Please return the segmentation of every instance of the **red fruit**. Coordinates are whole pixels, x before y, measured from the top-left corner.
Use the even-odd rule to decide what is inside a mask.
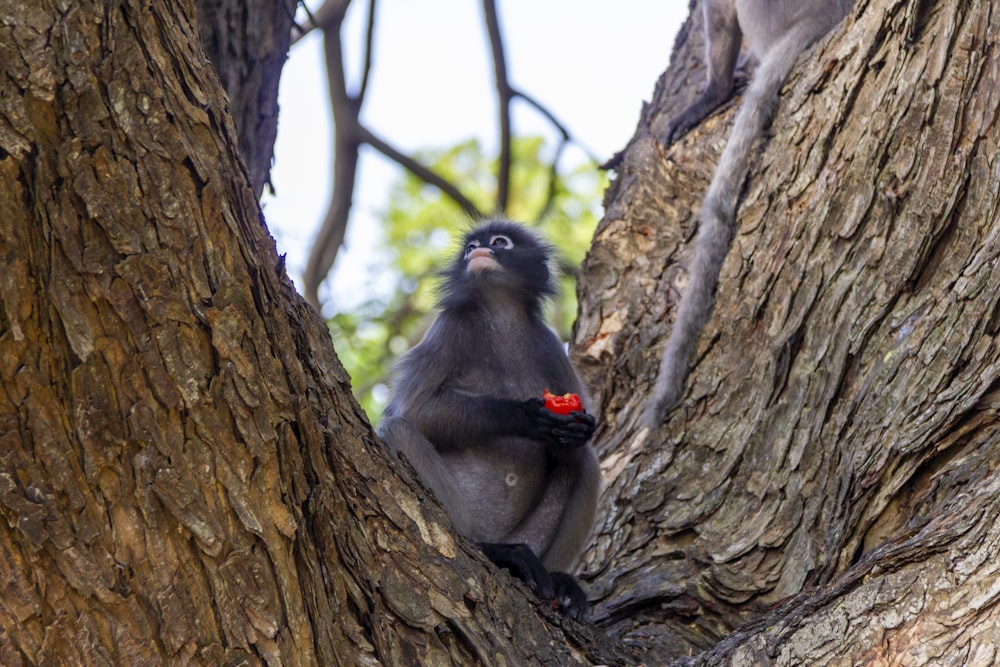
[[[567,393],[562,395],[557,395],[552,393],[547,389],[543,392],[542,397],[545,402],[543,406],[555,413],[563,415],[567,415],[573,412],[583,412],[583,407],[579,395],[571,393]]]

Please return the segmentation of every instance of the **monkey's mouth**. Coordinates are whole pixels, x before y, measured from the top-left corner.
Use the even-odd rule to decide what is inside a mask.
[[[500,268],[499,264],[493,256],[493,252],[486,248],[476,248],[467,255],[467,272],[475,272],[487,270],[495,270]]]

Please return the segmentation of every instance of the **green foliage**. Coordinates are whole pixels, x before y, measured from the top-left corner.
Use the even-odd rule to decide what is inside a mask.
[[[330,325],[338,355],[351,375],[355,395],[374,423],[387,403],[389,371],[394,360],[419,341],[434,315],[438,269],[451,259],[461,235],[471,224],[461,209],[437,189],[406,173],[391,188],[387,208],[382,213],[385,254],[376,259],[371,271],[381,282],[390,279],[395,286],[388,295],[376,295],[359,307],[333,316]],[[514,139],[511,198],[506,217],[536,226],[558,249],[560,266],[576,270],[590,244],[599,214],[597,210],[606,177],[590,163],[558,175],[553,185],[550,167],[543,158],[544,142],[540,137]],[[450,182],[460,184],[464,194],[482,210],[489,210],[495,197],[495,161],[486,158],[477,141],[470,141],[443,151],[428,151],[419,158]],[[561,279],[561,295],[550,304],[548,319],[563,340],[568,340],[576,312],[575,279],[565,272]],[[536,224],[531,222],[544,210],[544,219]]]

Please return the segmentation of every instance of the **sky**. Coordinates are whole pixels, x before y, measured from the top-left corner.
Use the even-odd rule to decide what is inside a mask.
[[[656,80],[666,67],[677,29],[688,13],[687,3],[680,0],[619,0],[499,0],[498,9],[511,83],[550,109],[590,154],[603,161],[623,147],[634,132],[643,101],[651,98]],[[369,128],[404,151],[449,147],[474,137],[495,155],[497,116],[492,65],[481,3],[467,0],[379,0],[373,62],[361,119]],[[322,57],[321,34],[311,34],[293,46],[281,77],[279,122],[272,176],[276,194],[262,198],[265,216],[280,253],[285,253],[289,273],[301,290],[301,273],[327,206],[332,167],[332,130]],[[375,214],[384,207],[390,186],[399,177],[400,169],[369,148],[361,153],[360,172],[347,238],[329,282],[335,294],[358,294],[367,259],[379,248]],[[360,80],[366,1],[354,0],[348,18],[345,53],[351,85]],[[525,103],[514,103],[513,122],[514,134],[551,134],[550,125]],[[581,152],[566,151],[564,167],[584,159]],[[319,7],[321,0],[306,0],[311,10]]]

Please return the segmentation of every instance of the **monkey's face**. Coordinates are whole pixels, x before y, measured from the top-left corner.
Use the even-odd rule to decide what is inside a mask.
[[[482,245],[480,239],[473,239],[468,241],[465,247],[465,253],[466,271],[470,273],[481,271],[499,270],[501,266],[496,257],[496,249],[507,250],[513,248],[513,241],[508,237],[502,234],[490,235],[488,245]]]
[[[463,255],[465,273],[470,275],[479,274],[482,280],[498,281],[531,291],[546,292],[549,280],[548,259],[550,252],[547,246],[529,230],[514,224],[495,222],[476,229],[466,235]]]
[[[465,235],[461,249],[451,266],[444,273],[443,291],[446,297],[455,297],[461,301],[478,299],[486,295],[484,291],[500,290],[507,291],[512,290],[531,300],[544,298],[555,291],[549,269],[550,247],[532,231],[517,224],[501,220],[494,220],[472,230]]]

